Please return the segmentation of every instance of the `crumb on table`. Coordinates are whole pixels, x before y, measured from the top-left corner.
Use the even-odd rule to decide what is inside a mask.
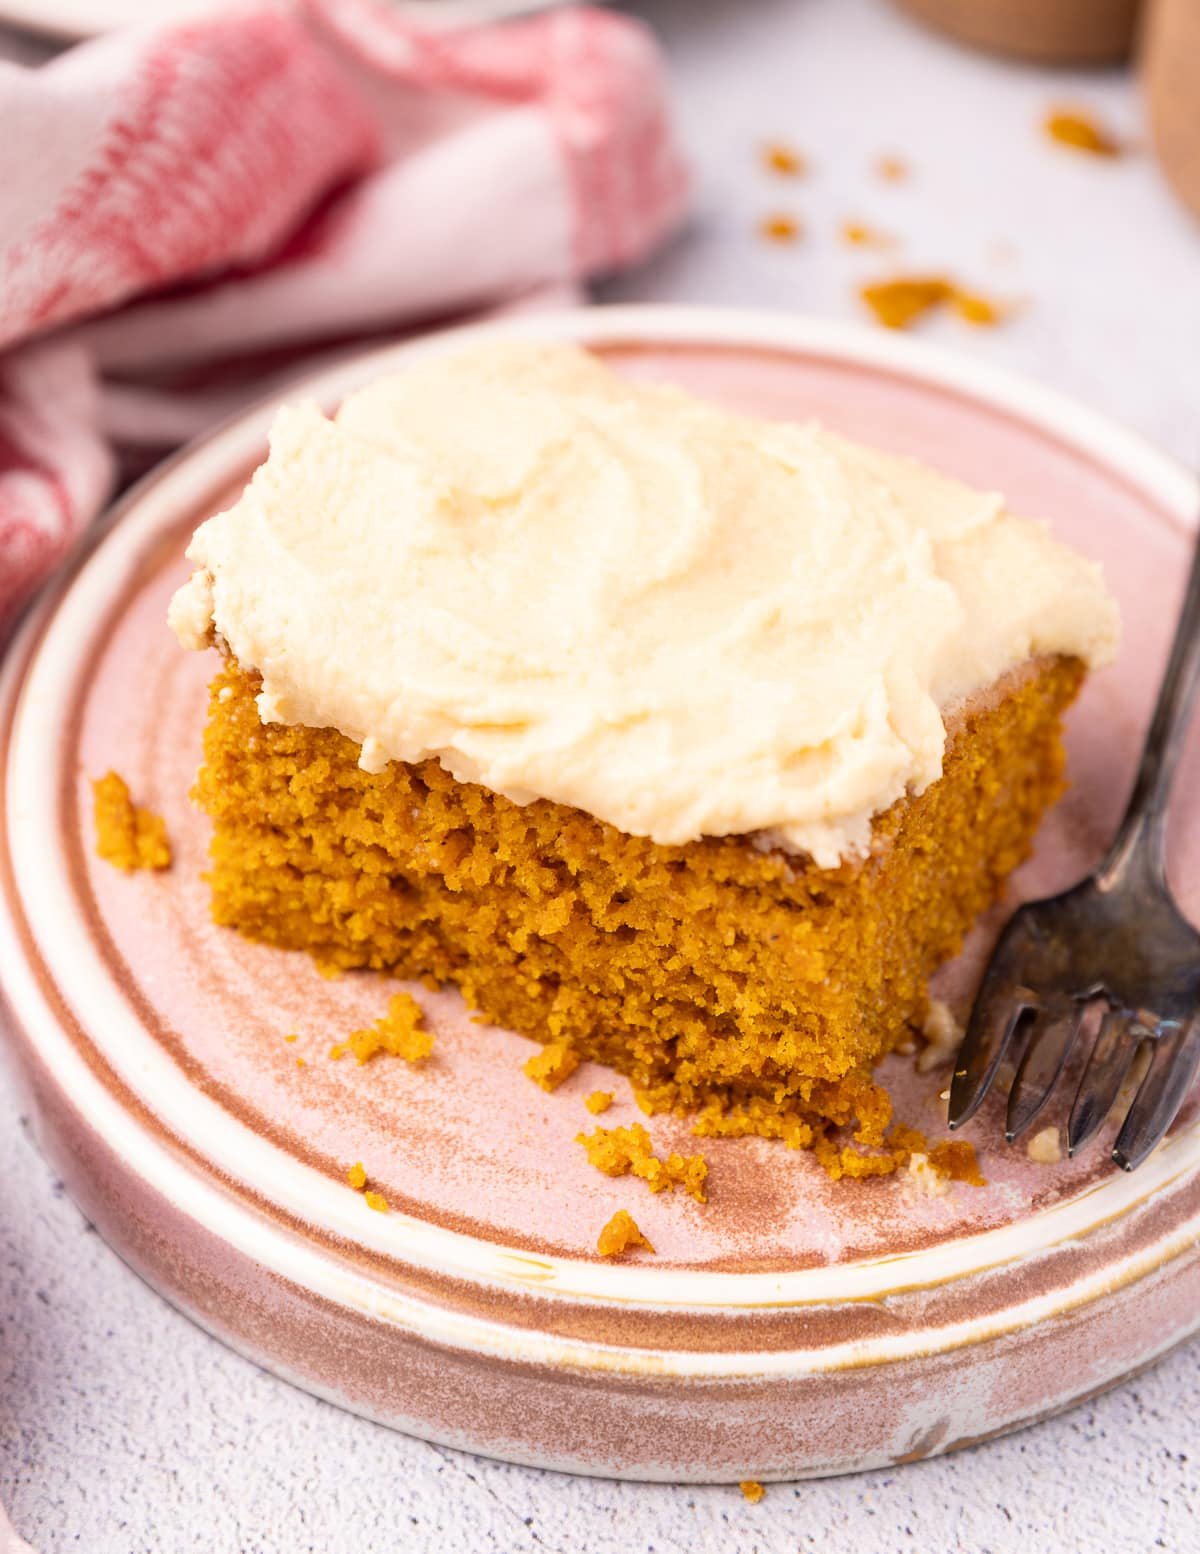
[[[975,292],[963,288],[946,276],[899,276],[865,285],[860,288],[860,296],[879,324],[892,329],[906,329],[934,310],[948,305],[967,322],[978,327],[991,327],[1001,322],[1007,312],[1001,305]]]
[[[943,1140],[931,1145],[920,1130],[898,1123],[890,1130],[887,1142],[899,1167],[907,1168],[916,1155],[923,1156],[930,1169],[946,1180],[952,1182],[959,1181],[975,1187],[984,1187],[986,1182],[979,1168],[974,1146],[966,1140]]]
[[[582,1059],[566,1039],[556,1039],[545,1044],[523,1064],[523,1073],[546,1091],[552,1092],[574,1073]]]
[[[597,1090],[590,1093],[585,1100],[585,1105],[588,1111],[594,1115],[598,1115],[607,1111],[613,1103],[614,1096],[611,1092]]]
[[[384,1213],[389,1212],[389,1205],[387,1199],[381,1194],[375,1191],[365,1191],[364,1200],[369,1208],[377,1212]]]
[[[1115,137],[1088,112],[1076,109],[1056,109],[1047,114],[1043,128],[1048,137],[1067,148],[1097,157],[1114,158],[1122,155],[1122,147]]]
[[[895,278],[869,284],[861,288],[860,295],[880,324],[893,329],[906,329],[927,313],[948,302],[954,293],[953,285],[943,277],[912,277]]]
[[[579,1133],[575,1139],[585,1147],[590,1164],[611,1177],[632,1174],[646,1181],[653,1193],[681,1186],[698,1202],[707,1202],[704,1184],[709,1170],[703,1155],[682,1156],[674,1152],[662,1160],[654,1154],[649,1134],[643,1125],[635,1123],[628,1127],[596,1128],[592,1134]]]
[[[739,1487],[742,1494],[747,1501],[753,1504],[760,1502],[764,1497],[766,1492],[765,1488],[761,1482],[754,1480],[745,1480],[740,1483]]]
[[[951,304],[960,317],[966,322],[977,327],[992,327],[1001,322],[1005,310],[998,303],[978,293],[958,290],[952,299]]]
[[[401,992],[392,996],[386,1014],[378,1019],[371,1027],[353,1032],[344,1042],[334,1044],[330,1051],[330,1058],[338,1059],[348,1050],[352,1052],[361,1066],[383,1050],[414,1064],[422,1062],[433,1052],[434,1036],[423,1025],[424,1016],[420,1005],[409,994]]]
[[[346,1174],[346,1179],[349,1185],[356,1191],[362,1191],[366,1184],[367,1176],[363,1163],[359,1161],[350,1167]]]
[[[900,182],[906,180],[910,173],[910,166],[906,159],[894,154],[886,154],[881,156],[876,160],[875,169],[878,176],[886,182]]]
[[[898,241],[894,235],[858,220],[848,219],[841,225],[841,234],[843,241],[852,246],[866,247],[876,249],[896,248]]]
[[[127,782],[111,769],[106,775],[93,781],[93,809],[96,834],[96,851],[101,858],[127,873],[141,869],[162,870],[170,866],[172,854],[164,820],[150,810],[134,805]]]
[[[758,226],[759,234],[765,241],[778,244],[789,244],[798,241],[802,235],[802,228],[798,219],[789,213],[783,212],[774,212],[763,217]]]
[[[641,1248],[653,1254],[656,1250],[639,1228],[632,1216],[622,1208],[614,1214],[601,1230],[597,1243],[597,1250],[603,1257],[618,1257],[631,1249]]]
[[[784,141],[774,140],[763,143],[760,149],[761,161],[766,171],[782,177],[797,178],[804,176],[808,169],[807,158],[792,146]]]

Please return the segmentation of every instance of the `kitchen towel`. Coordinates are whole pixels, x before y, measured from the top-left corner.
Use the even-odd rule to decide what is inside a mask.
[[[572,5],[508,23],[460,31],[424,30],[375,0],[303,0],[226,8],[185,23],[131,29],[72,49],[37,69],[0,63],[0,578],[0,629],[105,503],[118,479],[327,352],[540,296],[569,294],[584,278],[636,262],[671,232],[684,211],[686,179],[669,119],[659,50],[642,24],[609,11]]]

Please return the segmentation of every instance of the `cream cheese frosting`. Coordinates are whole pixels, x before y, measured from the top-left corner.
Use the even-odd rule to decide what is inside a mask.
[[[364,769],[435,758],[453,775],[524,803],[543,796],[664,844],[744,833],[834,866],[869,849],[872,818],[906,792],[918,793],[940,775],[948,708],[1040,654],[1073,654],[1095,668],[1114,654],[1119,619],[1098,567],[1056,541],[1042,524],[1009,515],[1001,498],[848,440],[818,424],[775,423],[738,415],[672,388],[631,383],[576,347],[505,341],[426,361],[350,396],[332,420],[310,403],[281,409],[270,434],[270,453],[235,506],[200,525],[186,553],[197,570],[172,601],[169,623],[187,647],[218,641],[262,679],[262,720],[338,729],[359,744]]]

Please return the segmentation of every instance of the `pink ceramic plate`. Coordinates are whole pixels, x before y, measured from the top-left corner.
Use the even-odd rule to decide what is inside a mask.
[[[436,1057],[419,1071],[385,1056],[362,1068],[328,1059],[329,1043],[383,1011],[390,984],[366,975],[325,982],[305,958],[261,949],[209,924],[202,881],[207,827],[188,802],[213,656],[181,653],[163,625],[167,597],[186,572],[181,549],[196,523],[235,493],[264,452],[267,406],[234,422],[159,471],[124,502],[117,522],[31,621],[8,660],[0,728],[7,773],[0,827],[0,964],[43,1146],[89,1216],[135,1269],[212,1331],[272,1369],[348,1407],[425,1437],[525,1462],[631,1477],[722,1480],[826,1474],[915,1459],[1039,1419],[1145,1365],[1200,1324],[1200,1126],[1190,1111],[1138,1174],[1117,1173],[1101,1144],[1076,1161],[1044,1166],[1002,1143],[994,1109],[972,1126],[988,1185],[921,1199],[906,1180],[830,1184],[811,1158],[759,1140],[706,1142],[713,1191],[706,1207],[597,1174],[573,1138],[591,1123],[582,1098],[600,1084],[618,1096],[606,1124],[637,1117],[626,1082],[590,1067],[547,1096],[520,1074],[527,1041],[470,1023],[456,995],[420,995],[437,1035]],[[1180,587],[1195,489],[1183,472],[1126,433],[1041,390],[897,339],[816,321],[689,309],[615,309],[520,322],[521,333],[587,340],[630,374],[668,378],[738,406],[829,423],[994,486],[1103,562],[1126,611],[1120,665],[1095,679],[1070,720],[1071,790],[1016,885],[1025,894],[1069,882],[1094,862],[1120,811]],[[114,766],[167,821],[176,847],[170,873],[124,877],[94,858],[88,779]],[[1200,913],[1200,748],[1177,788],[1175,883],[1185,909]],[[898,1057],[887,1068],[902,1117],[939,1136],[947,1069],[920,1076]],[[363,357],[294,391],[333,405],[345,391],[455,337]],[[633,1212],[659,1254],[611,1264],[594,1255],[598,1229],[622,1205]],[[343,1175],[360,1158],[392,1211],[373,1214]],[[689,1148],[686,1123],[659,1118],[650,1125],[660,1147]]]

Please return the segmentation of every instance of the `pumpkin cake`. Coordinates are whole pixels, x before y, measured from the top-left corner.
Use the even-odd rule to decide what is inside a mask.
[[[1112,656],[1118,620],[1097,568],[990,495],[812,425],[756,421],[668,388],[632,383],[576,347],[501,342],[427,360],[351,396],[333,419],[304,404],[278,413],[268,456],[235,506],[199,527],[187,552],[197,570],[171,603],[171,624],[184,645],[219,649],[196,797],[213,820],[211,887],[215,920],[264,943],[310,952],[327,969],[369,968],[457,987],[488,1020],[553,1045],[553,1068],[592,1058],[629,1074],[645,1107],[697,1110],[700,1132],[761,1133],[839,1153],[844,1168],[870,1172],[872,1157],[831,1145],[832,1130],[853,1126],[860,1144],[879,1144],[891,1110],[871,1068],[924,1019],[927,982],[1027,853],[1041,816],[1063,787],[1062,716],[1088,670]]]

